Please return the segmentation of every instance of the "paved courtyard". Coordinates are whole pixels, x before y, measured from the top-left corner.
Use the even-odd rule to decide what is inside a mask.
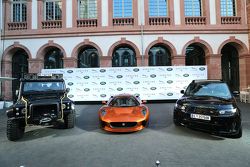
[[[139,167],[154,167],[156,159],[161,162],[161,167],[186,166],[192,167],[197,166],[236,167],[234,166],[246,167],[250,167],[250,104],[238,103],[242,111],[243,125],[243,137],[239,139],[233,139],[214,136],[182,127],[175,127],[172,121],[172,114],[174,103],[152,103],[147,104],[151,111],[150,126],[142,131],[134,133],[119,134],[107,133],[99,129],[97,111],[101,104],[85,105],[81,104],[76,105],[77,113],[77,121],[75,129],[61,129],[34,127],[27,128],[24,136],[21,140],[14,142],[8,141],[6,137],[6,116],[3,110],[0,110],[0,166],[3,167],[54,167],[58,166],[67,167],[130,167],[134,166]]]

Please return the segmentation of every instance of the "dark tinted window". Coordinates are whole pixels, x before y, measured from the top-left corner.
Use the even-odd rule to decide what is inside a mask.
[[[139,104],[139,102],[133,97],[119,97],[115,98],[111,101],[110,106],[119,107],[127,107],[138,106]]]

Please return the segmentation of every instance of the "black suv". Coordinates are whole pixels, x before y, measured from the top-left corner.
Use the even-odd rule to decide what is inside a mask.
[[[182,125],[209,132],[218,135],[226,136],[234,138],[239,138],[242,136],[241,113],[239,109],[236,104],[236,101],[225,82],[214,80],[195,80],[190,83],[185,92],[182,89],[181,93],[184,94],[181,98],[177,100],[174,110],[173,119],[176,126]]]
[[[27,74],[24,78],[20,80],[20,87],[18,93],[18,97],[17,101],[10,109],[6,111],[8,117],[7,126],[7,138],[12,141],[19,139],[23,136],[26,126],[35,125],[40,125],[44,126],[51,125],[57,125],[58,122],[62,122],[65,128],[73,128],[75,124],[75,115],[74,102],[70,100],[67,96],[69,89],[66,89],[62,74],[55,74],[48,76],[40,76],[36,74]]]

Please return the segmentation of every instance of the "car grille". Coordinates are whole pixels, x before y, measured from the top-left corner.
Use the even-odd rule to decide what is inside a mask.
[[[114,128],[128,128],[133,127],[137,125],[137,122],[113,122],[109,124]]]
[[[219,114],[217,110],[218,109],[210,108],[205,108],[197,107],[193,107],[189,109],[188,112],[198,114],[207,115],[214,116],[218,116]]]
[[[59,111],[59,104],[57,103],[53,104],[34,104],[30,106],[31,116],[30,114],[31,121],[32,123],[39,124],[39,122],[42,118],[46,117],[54,119],[60,116],[61,115]]]

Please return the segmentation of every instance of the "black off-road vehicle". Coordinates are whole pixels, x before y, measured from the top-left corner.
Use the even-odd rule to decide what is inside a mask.
[[[7,126],[7,138],[12,141],[20,139],[23,136],[26,126],[35,125],[47,126],[48,125],[58,125],[59,122],[64,123],[64,128],[73,128],[75,124],[75,115],[74,102],[70,100],[67,96],[69,89],[66,89],[62,74],[55,74],[48,76],[40,76],[36,74],[28,74],[20,81],[20,88],[18,92],[18,98],[16,103],[10,109],[6,111],[8,117]]]

